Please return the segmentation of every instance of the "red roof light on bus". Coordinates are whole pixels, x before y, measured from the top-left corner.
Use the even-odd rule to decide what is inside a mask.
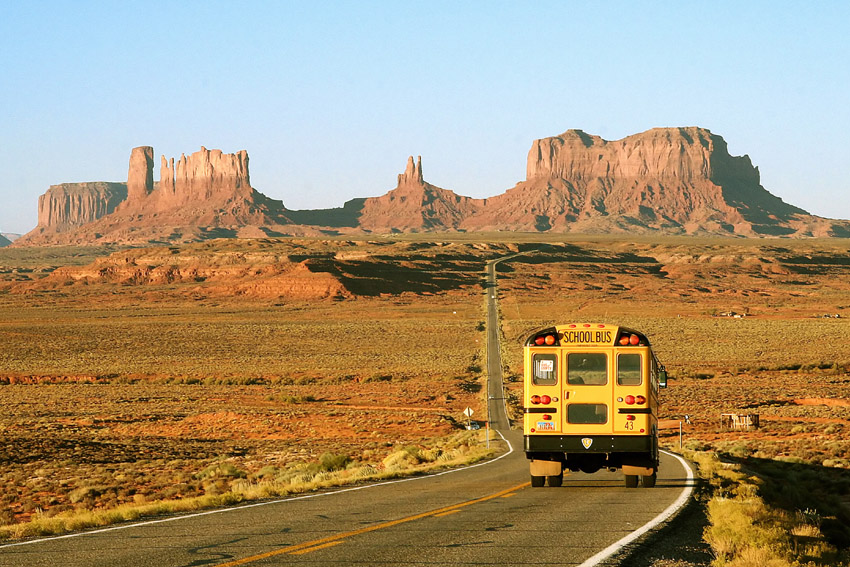
[[[537,346],[540,346],[544,344],[544,340],[545,340],[543,336],[539,336],[535,338],[534,341]]]
[[[629,340],[629,344],[634,345],[638,345],[641,339],[637,336],[639,335],[632,334]]]
[[[554,335],[547,335],[545,338],[545,344],[550,346],[554,344],[555,343],[555,339]]]
[[[626,335],[624,335],[620,338],[619,343],[621,346],[625,346],[629,344],[629,337]]]

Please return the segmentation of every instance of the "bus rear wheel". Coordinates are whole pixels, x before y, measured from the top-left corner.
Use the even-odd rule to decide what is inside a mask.
[[[638,475],[624,475],[625,481],[625,486],[628,488],[636,488],[638,485],[638,479],[639,479]]]
[[[562,486],[563,480],[563,474],[558,475],[548,476],[547,479],[548,485],[551,487],[558,487]]]
[[[655,472],[651,475],[642,477],[642,486],[645,488],[652,488],[656,486],[657,473]]]
[[[531,475],[531,486],[534,487],[543,487],[545,484],[546,477],[544,476],[537,476]]]

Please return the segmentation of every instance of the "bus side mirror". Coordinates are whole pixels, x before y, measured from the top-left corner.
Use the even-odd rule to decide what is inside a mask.
[[[666,370],[661,370],[658,374],[658,379],[659,387],[662,388],[666,388],[667,386],[667,379],[668,379]]]

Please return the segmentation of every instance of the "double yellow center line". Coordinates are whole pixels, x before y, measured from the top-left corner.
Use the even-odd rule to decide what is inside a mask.
[[[516,486],[484,497],[418,514],[342,533],[311,541],[285,547],[272,551],[221,564],[217,567],[232,567],[250,563],[278,555],[285,554],[298,555],[338,545],[346,538],[391,527],[405,523],[429,517],[443,516],[455,513],[464,507],[501,497],[509,497],[522,488],[527,487],[531,483],[527,482]]]

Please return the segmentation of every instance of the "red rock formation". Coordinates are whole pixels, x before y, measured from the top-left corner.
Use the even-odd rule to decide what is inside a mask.
[[[288,254],[265,249],[257,252],[243,249],[238,251],[222,250],[209,254],[202,250],[187,248],[175,255],[169,248],[155,247],[121,251],[98,259],[86,266],[65,266],[59,268],[43,279],[14,286],[13,293],[25,293],[38,289],[56,289],[75,284],[84,285],[112,284],[141,285],[184,284],[183,292],[192,295],[200,294],[210,296],[242,296],[273,299],[280,298],[300,300],[339,299],[353,296],[337,276],[314,265],[314,260],[289,261]]]
[[[204,149],[178,160],[161,158],[159,184],[152,183],[153,149],[147,146],[132,150],[127,184],[66,184],[52,187],[39,201],[39,227],[12,245],[38,244],[133,243],[200,240],[215,237],[250,237],[365,232],[472,231],[653,232],[791,236],[850,236],[850,222],[818,218],[773,196],[760,185],[759,173],[747,156],[730,157],[725,141],[704,128],[658,128],[611,142],[578,130],[534,141],[528,155],[526,181],[490,199],[471,199],[425,182],[420,159],[409,158],[396,188],[379,197],[351,200],[341,208],[316,211],[287,211],[281,202],[269,199],[250,186],[247,151],[230,154]],[[116,207],[129,192],[125,205]]]
[[[153,148],[149,146],[141,146],[133,149],[131,153],[128,176],[127,187],[127,206],[133,207],[143,202],[148,195],[154,190],[153,171]]]
[[[127,186],[122,183],[98,182],[85,182],[83,183],[65,183],[51,186],[46,193],[39,197],[38,208],[38,230],[45,232],[66,232],[98,219],[113,212],[120,203],[127,198]]]
[[[747,156],[731,157],[723,139],[702,128],[659,128],[612,142],[573,129],[555,137],[535,141],[528,155],[527,180],[501,195],[488,199],[482,209],[459,225],[468,230],[516,230],[582,232],[639,232],[659,230],[682,233],[789,234],[812,229],[811,216],[801,209],[788,205],[766,191],[759,183],[759,173]]]
[[[161,201],[171,206],[177,206],[223,198],[228,200],[238,196],[248,198],[252,197],[248,167],[248,155],[245,149],[234,154],[223,154],[221,150],[208,150],[202,146],[200,151],[192,154],[187,158],[185,154],[175,163],[173,157],[168,163],[163,155],[161,162],[160,179]]]
[[[203,148],[188,157],[184,155],[177,161],[161,159],[162,182],[153,183],[153,147],[143,146],[132,149],[127,184],[121,197],[106,201],[102,196],[92,195],[86,200],[51,189],[42,199],[39,227],[21,239],[20,245],[55,244],[77,244],[93,242],[138,243],[163,240],[195,240],[213,237],[241,235],[247,231],[257,237],[280,233],[280,227],[289,223],[282,202],[270,200],[250,186],[247,152],[243,150],[234,154]],[[301,229],[290,231],[295,234],[319,233],[314,229]]]
[[[377,232],[383,231],[387,232],[394,231],[410,232],[453,229],[465,218],[474,211],[481,201],[458,195],[454,192],[437,187],[424,181],[420,156],[415,163],[412,156],[408,159],[406,171],[398,176],[398,186],[381,197],[365,199],[359,219],[359,227],[365,230]]]

